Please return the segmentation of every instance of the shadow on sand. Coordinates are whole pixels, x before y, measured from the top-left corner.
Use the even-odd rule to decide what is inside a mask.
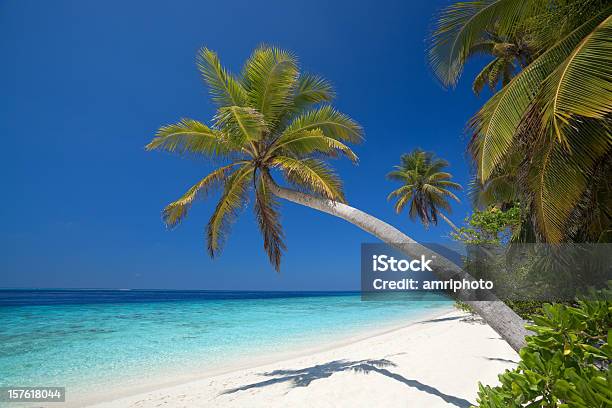
[[[458,320],[462,322],[473,324],[485,324],[484,320],[478,316],[473,314],[467,315],[453,316],[447,317],[437,318],[420,321],[419,320],[418,324],[424,324],[441,322],[448,321]]]
[[[394,363],[386,359],[354,361],[342,360],[331,361],[327,363],[295,370],[276,370],[260,374],[267,377],[275,377],[260,382],[254,383],[231,389],[226,390],[221,394],[228,394],[251,389],[264,387],[276,384],[290,382],[292,387],[307,387],[314,381],[330,377],[335,373],[350,371],[366,374],[375,373],[386,376],[407,386],[438,397],[448,403],[456,406],[460,408],[469,408],[471,403],[467,400],[440,392],[438,389],[415,380],[408,379],[387,369],[387,367],[395,367]]]
[[[509,359],[500,358],[492,357],[483,357],[486,359],[490,361],[496,361],[508,363],[519,364],[519,362]]]

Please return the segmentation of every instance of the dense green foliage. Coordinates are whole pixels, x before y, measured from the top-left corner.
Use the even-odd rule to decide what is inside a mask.
[[[534,407],[551,408],[555,407],[580,408],[612,408],[612,374],[610,366],[612,355],[612,304],[609,300],[612,292],[608,289],[589,298],[578,301],[576,305],[548,304],[544,306],[541,314],[533,316],[533,325],[527,327],[536,334],[527,338],[527,346],[520,351],[521,360],[515,369],[506,371],[498,377],[501,385],[494,387],[479,385],[478,408],[513,408]]]
[[[485,0],[454,3],[441,11],[430,42],[429,59],[433,71],[445,86],[453,87],[459,79],[465,63],[476,56],[487,55],[491,60],[476,77],[473,88],[478,93],[487,83],[494,93],[469,122],[471,137],[469,148],[476,170],[476,184],[481,193],[479,203],[486,205],[520,201],[528,212],[533,237],[544,242],[588,242],[609,240],[612,223],[612,169],[612,3],[604,0]]]
[[[446,216],[444,212],[451,213],[449,199],[459,201],[458,197],[450,190],[460,190],[461,186],[451,180],[453,175],[443,170],[450,164],[445,160],[437,157],[431,152],[427,152],[420,149],[416,149],[411,152],[401,156],[399,165],[395,166],[394,170],[387,174],[388,179],[400,182],[401,186],[389,194],[388,200],[396,198],[395,210],[398,214],[408,205],[409,209],[408,214],[413,221],[417,218],[427,227],[431,224],[437,225],[438,218],[443,218],[453,229],[457,228]]]
[[[192,204],[211,190],[218,189],[222,191],[218,204],[209,221],[206,234],[208,250],[212,257],[219,253],[233,221],[248,202],[249,194],[254,191],[254,210],[264,241],[264,247],[275,269],[279,271],[282,252],[285,248],[277,201],[269,189],[277,170],[288,183],[302,191],[334,201],[344,202],[342,182],[321,158],[343,155],[356,162],[357,157],[346,144],[362,140],[362,129],[354,120],[334,109],[330,104],[334,96],[331,84],[319,76],[300,72],[296,57],[285,51],[268,47],[259,47],[245,63],[241,76],[234,76],[222,66],[216,53],[204,47],[198,54],[197,65],[218,109],[209,126],[194,119],[183,119],[177,123],[161,127],[153,140],[146,146],[147,150],[159,150],[205,158],[220,166],[191,187],[182,197],[168,205],[163,211],[163,219],[168,227],[175,227],[185,218]]]
[[[451,234],[453,238],[467,245],[480,245],[484,244],[491,245],[503,245],[508,243],[517,230],[520,225],[521,217],[521,210],[519,205],[515,205],[504,211],[494,206],[484,210],[475,209],[471,216],[465,219],[466,226],[463,226]]]
[[[522,222],[522,213],[520,205],[517,203],[503,210],[497,207],[492,206],[484,210],[475,209],[470,217],[466,218],[465,225],[451,233],[451,237],[457,241],[469,246],[484,246],[492,248],[507,248],[510,242],[519,235]],[[541,311],[542,302],[537,300],[530,300],[504,299],[505,303],[524,319],[530,320],[532,315]],[[494,280],[497,284],[522,282],[530,271],[529,265],[520,265],[507,276],[496,276]],[[475,267],[479,270],[474,271],[474,265],[463,265],[469,272],[480,277],[485,269],[491,268],[491,262],[486,265],[479,265]],[[462,310],[471,311],[468,305],[458,301],[456,306]],[[501,262],[506,264],[502,258]]]

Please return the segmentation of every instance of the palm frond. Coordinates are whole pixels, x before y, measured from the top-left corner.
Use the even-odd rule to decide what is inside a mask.
[[[445,188],[446,189],[448,188],[457,190],[461,190],[464,188],[458,183],[457,183],[447,180],[437,180],[439,181],[434,181],[429,184],[431,184],[437,187]]]
[[[478,208],[485,208],[493,204],[502,203],[510,203],[518,200],[518,193],[515,179],[507,172],[502,172],[502,174],[489,178],[483,185],[477,176],[473,178],[470,182],[468,190],[468,194],[474,206]]]
[[[449,166],[449,162],[445,160],[437,158],[432,155],[432,156],[427,157],[424,163],[424,167],[421,171],[425,177],[429,177],[434,174],[438,173],[445,168]]]
[[[570,121],[582,117],[602,120],[608,118],[612,112],[612,15],[609,16],[581,41],[573,51],[544,82],[543,86],[535,101],[542,106],[542,119],[546,127],[550,127],[554,133],[558,141],[567,145],[567,131],[573,132]]]
[[[394,209],[397,214],[401,213],[405,207],[410,201],[412,197],[412,191],[408,191],[408,192],[401,194],[398,195],[398,199],[394,205]]]
[[[453,178],[452,177],[451,173],[438,171],[428,176],[428,181],[432,182],[439,181],[447,180],[451,178]]]
[[[271,147],[270,152],[280,151],[281,152],[285,151],[299,157],[316,153],[321,153],[332,157],[336,156],[338,152],[348,157],[352,161],[356,163],[358,159],[355,153],[346,145],[340,141],[327,136],[319,129],[305,130],[301,132],[285,133],[281,135]]]
[[[348,116],[337,111],[330,106],[324,106],[297,116],[287,127],[284,132],[284,137],[291,137],[295,134],[301,133],[305,131],[318,129],[326,136],[330,138],[345,142],[351,142],[356,143],[362,141],[363,132],[361,127]]]
[[[502,163],[508,152],[518,128],[522,121],[524,116],[542,83],[555,68],[571,54],[577,44],[597,26],[607,15],[601,14],[587,22],[572,32],[554,46],[542,54],[492,97],[475,116],[471,119],[470,123],[478,149],[476,156],[478,163],[478,173],[482,181],[488,179],[496,168]]]
[[[268,131],[267,125],[262,114],[256,110],[249,107],[228,106],[219,108],[218,112],[214,119],[216,127],[222,130],[227,136],[231,143],[237,146],[241,146],[246,142],[261,140],[264,132]]]
[[[160,128],[151,142],[145,146],[146,151],[159,150],[178,153],[201,154],[211,156],[221,155],[228,152],[230,149],[222,132],[212,129],[198,121],[191,119],[183,119],[175,124],[167,125]]]
[[[342,183],[335,173],[323,162],[319,160],[309,158],[303,159],[297,159],[285,156],[277,156],[272,161],[272,165],[280,168],[289,182],[295,185],[299,188],[313,193],[334,201],[346,202],[342,191]]]
[[[472,85],[472,89],[475,95],[479,95],[482,91],[485,85],[487,85],[490,83],[489,79],[490,73],[493,68],[498,62],[499,58],[495,58],[484,67],[479,73],[474,80]]]
[[[252,185],[251,181],[254,169],[252,165],[246,165],[233,173],[226,181],[223,193],[207,226],[207,249],[212,258],[220,251],[227,236],[232,223],[240,210],[244,207],[247,200],[247,196],[248,188]]]
[[[401,163],[399,168],[413,172],[420,172],[419,168],[420,169],[426,169],[427,163],[431,162],[434,153],[425,151],[419,148],[415,148],[412,152],[404,154],[400,157]]]
[[[565,146],[556,140],[553,132],[549,130],[545,135],[546,141],[534,157],[529,176],[529,187],[533,193],[532,205],[540,234],[549,242],[560,242],[567,236],[566,231],[570,216],[576,207],[589,184],[590,179],[598,162],[609,153],[612,145],[610,138],[611,127],[604,122],[591,119],[586,119],[567,128],[572,130],[565,133],[567,142],[572,148],[572,153],[568,154]]]
[[[246,101],[246,93],[239,81],[235,78],[226,70],[222,66],[216,53],[206,48],[201,48],[197,55],[196,64],[204,80],[207,84],[213,101],[219,106],[233,106],[231,105],[242,106]]]
[[[428,218],[425,216],[421,216],[422,214],[421,209],[417,204],[416,199],[415,201],[414,199],[410,201],[410,205],[408,214],[410,219],[414,221],[418,216],[426,227],[427,227],[428,223]]]
[[[401,166],[397,166],[395,167],[399,169],[389,172],[386,176],[386,178],[390,180],[399,181],[404,181],[409,180],[412,178],[412,174],[403,170]]]
[[[281,256],[286,247],[283,241],[284,236],[280,222],[280,215],[278,211],[278,203],[267,187],[264,177],[259,177],[256,191],[254,208],[255,214],[264,242],[264,249],[268,256],[276,271],[280,271]]]
[[[275,48],[261,47],[256,49],[245,65],[243,76],[244,80],[244,88],[247,90],[249,105],[261,113],[271,128],[279,122],[283,114],[288,108],[298,77],[299,72],[296,58],[291,53]]]
[[[312,105],[328,102],[331,102],[335,96],[333,88],[330,82],[319,76],[311,74],[303,74],[299,76],[295,93],[292,104],[294,112],[298,112]]]
[[[491,55],[496,43],[495,41],[486,39],[482,39],[477,42],[471,46],[468,52],[468,57],[471,57],[479,55]]]
[[[436,25],[430,38],[429,53],[429,63],[434,73],[444,86],[454,86],[462,72],[463,66],[473,46],[482,41],[483,34],[489,29],[495,27],[495,32],[499,35],[510,36],[519,29],[519,22],[524,20],[528,17],[535,15],[546,6],[546,1],[534,0],[517,1],[513,0],[483,0],[454,3],[443,9],[437,19]]]
[[[510,58],[507,57],[502,59],[502,66],[501,81],[503,87],[508,84],[514,75],[516,68],[514,61]],[[499,76],[498,81],[499,83]]]
[[[497,58],[494,64],[489,71],[489,74],[487,80],[489,88],[493,90],[497,85],[500,81],[505,69],[506,62],[504,58]]]
[[[450,198],[458,202],[460,202],[459,198],[455,194],[448,190],[444,188],[439,187],[432,184],[425,184],[423,187],[423,191],[429,195],[433,197],[433,196],[442,198],[445,202],[446,197]]]
[[[437,224],[437,214],[440,208],[444,210],[449,213],[451,213],[452,209],[448,201],[445,196],[447,194],[439,194],[432,192],[428,192],[427,196],[428,202],[430,202],[429,210],[434,224]],[[459,201],[458,198],[455,200]],[[452,193],[449,194],[453,195]]]
[[[186,193],[177,200],[165,207],[162,213],[162,219],[168,228],[174,228],[186,217],[191,206],[195,200],[206,195],[210,190],[219,186],[227,178],[229,173],[237,166],[245,164],[247,162],[236,162],[229,165],[218,168],[203,178],[196,184],[189,189]]]
[[[387,196],[387,200],[389,200],[389,201],[394,198],[399,196],[412,195],[412,194],[414,187],[413,185],[404,185],[393,191]]]

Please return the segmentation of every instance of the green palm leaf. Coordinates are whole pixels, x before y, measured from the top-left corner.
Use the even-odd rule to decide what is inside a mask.
[[[296,159],[284,156],[277,156],[272,161],[272,165],[280,168],[284,173],[287,180],[299,188],[338,202],[346,202],[342,191],[342,184],[340,180],[333,171],[326,166],[325,163],[319,160],[309,158],[305,159]]]
[[[227,178],[229,173],[233,171],[234,167],[248,163],[249,162],[236,162],[229,165],[218,168],[202,179],[188,190],[184,195],[164,208],[162,215],[163,220],[168,228],[173,228],[179,224],[186,216],[191,206],[196,199],[206,195],[212,189],[217,187]]]
[[[229,152],[229,147],[222,133],[218,130],[212,129],[198,121],[190,119],[183,119],[178,123],[161,127],[156,134],[154,139],[150,143],[146,145],[145,149],[149,151],[154,150],[182,153],[201,154],[211,156],[215,156]]]
[[[292,155],[301,157],[316,153],[322,153],[329,156],[334,156],[339,152],[348,157],[352,161],[356,163],[358,159],[355,153],[346,145],[338,140],[325,136],[319,128],[311,130],[305,130],[301,132],[287,133],[282,134],[271,149],[271,153],[277,151],[284,152],[288,152]]]
[[[468,57],[471,57],[479,55],[492,55],[496,42],[491,40],[486,39],[482,39],[477,42],[471,46],[468,52]]]
[[[299,77],[295,94],[293,98],[293,106],[295,111],[299,111],[311,105],[327,102],[331,102],[335,96],[332,85],[325,78],[310,74],[304,74]]]
[[[218,106],[224,106],[233,105],[242,106],[246,100],[246,93],[239,81],[235,79],[232,75],[223,68],[216,53],[206,48],[202,48],[197,55],[197,66],[209,88],[210,93],[213,100]]]
[[[478,148],[476,155],[478,162],[478,170],[481,180],[485,181],[502,162],[506,158],[520,124],[521,124],[528,109],[543,82],[556,68],[563,61],[571,54],[577,44],[597,26],[607,15],[601,14],[582,25],[536,59],[489,100],[470,122]]]
[[[612,111],[612,15],[609,16],[581,41],[569,56],[546,80],[536,100],[543,107],[542,119],[546,127],[550,127],[560,142],[567,143],[567,131],[573,131],[572,120],[582,117],[597,119],[607,119]]]
[[[260,47],[251,55],[244,68],[244,88],[247,90],[249,105],[257,110],[262,114],[269,126],[273,128],[280,120],[284,112],[289,108],[292,96],[299,74],[296,58],[291,54],[276,48]]]
[[[386,175],[389,180],[400,181],[412,181],[415,177],[414,178],[415,174],[414,172],[408,172],[401,170],[401,166],[394,166],[399,169],[390,172]]]
[[[445,198],[450,198],[458,202],[460,202],[459,198],[452,192],[444,188],[441,188],[433,184],[429,183],[423,186],[423,190],[431,196],[438,198],[446,203]]]
[[[327,137],[341,141],[355,142],[360,142],[362,139],[363,132],[361,127],[349,117],[337,111],[330,106],[323,106],[300,115],[295,118],[287,127],[284,132],[284,137],[292,137],[297,134],[318,129]]]
[[[472,87],[473,92],[477,95],[481,93],[485,85],[491,85],[489,80],[490,74],[496,64],[497,65],[499,62],[499,58],[495,58],[482,69],[476,77],[473,82]]]
[[[570,222],[570,216],[588,186],[596,165],[609,153],[611,145],[610,138],[611,127],[604,122],[588,119],[579,123],[575,123],[572,131],[566,131],[565,135],[568,145],[572,146],[572,154],[568,154],[565,146],[555,140],[555,135],[551,131],[546,135],[547,141],[536,155],[530,173],[529,180],[530,188],[533,193],[533,207],[540,233],[550,242],[561,242],[566,235],[566,228]]]
[[[239,211],[244,207],[247,196],[248,189],[251,184],[252,177],[254,169],[252,165],[245,165],[233,173],[226,181],[223,193],[207,226],[207,234],[208,252],[212,258],[220,251],[227,236],[232,223],[237,216]]]
[[[401,213],[405,207],[411,200],[413,195],[412,189],[409,189],[409,191],[405,193],[398,193],[397,196],[399,197],[394,206],[394,209],[397,214]]]
[[[261,140],[264,133],[268,131],[266,122],[262,114],[253,108],[247,107],[229,106],[219,108],[217,114],[214,119],[216,127],[220,129],[226,134],[233,145],[237,146],[241,146],[246,142]]]
[[[433,185],[447,189],[449,188],[452,189],[458,190],[462,190],[462,186],[458,183],[446,180],[440,180],[438,181],[432,180],[432,185]]]
[[[427,185],[423,187],[427,195],[427,200],[430,204],[429,205],[433,223],[436,224],[436,219],[438,215],[440,208],[451,214],[452,209],[448,201],[445,196],[448,194],[450,198],[453,198],[459,201],[453,194],[449,192],[441,193],[431,185]]]
[[[429,181],[433,182],[437,182],[447,180],[453,177],[452,176],[449,172],[436,171],[435,173],[429,175],[428,177]],[[450,183],[452,184],[459,185],[456,183]],[[448,164],[445,166],[444,167],[448,166]]]
[[[490,178],[482,185],[478,177],[474,177],[470,182],[468,194],[474,206],[478,208],[485,208],[493,204],[500,203],[507,204],[518,200],[518,194],[516,185],[516,181],[512,175],[505,172],[501,174]]]
[[[399,197],[405,195],[411,195],[413,191],[414,187],[412,184],[406,184],[408,185],[404,185],[393,191],[387,196],[387,200],[391,201],[390,200],[396,197]]]
[[[545,7],[548,2],[540,0],[526,0],[522,1],[510,0],[481,0],[455,3],[443,9],[438,18],[437,23],[430,38],[429,55],[429,62],[436,77],[446,86],[454,86],[459,78],[466,60],[471,54],[471,49],[482,40],[483,33],[493,28],[498,35],[511,36],[519,29],[519,22],[531,16],[535,15]]]
[[[276,271],[280,271],[281,256],[286,247],[283,241],[284,236],[280,222],[280,215],[278,211],[278,203],[267,187],[264,177],[259,177],[255,198],[254,210],[257,221],[264,240],[264,249],[268,256]]]

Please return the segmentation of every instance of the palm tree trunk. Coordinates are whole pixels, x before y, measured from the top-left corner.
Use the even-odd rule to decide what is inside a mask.
[[[438,278],[444,280],[452,279],[459,280],[463,279],[474,280],[470,275],[452,262],[415,241],[394,227],[362,211],[342,203],[334,202],[278,186],[268,177],[270,191],[280,198],[330,214],[345,220],[367,232],[411,257],[418,257],[424,255],[430,258],[436,256],[436,265],[435,272]],[[492,294],[488,294],[485,300],[473,300],[473,293],[457,291],[457,297],[466,303],[510,345],[517,353],[525,344],[525,337],[528,333],[524,326],[526,322],[504,303]]]
[[[459,228],[447,217],[441,212],[438,212],[438,215],[455,231],[453,232],[459,233]]]

